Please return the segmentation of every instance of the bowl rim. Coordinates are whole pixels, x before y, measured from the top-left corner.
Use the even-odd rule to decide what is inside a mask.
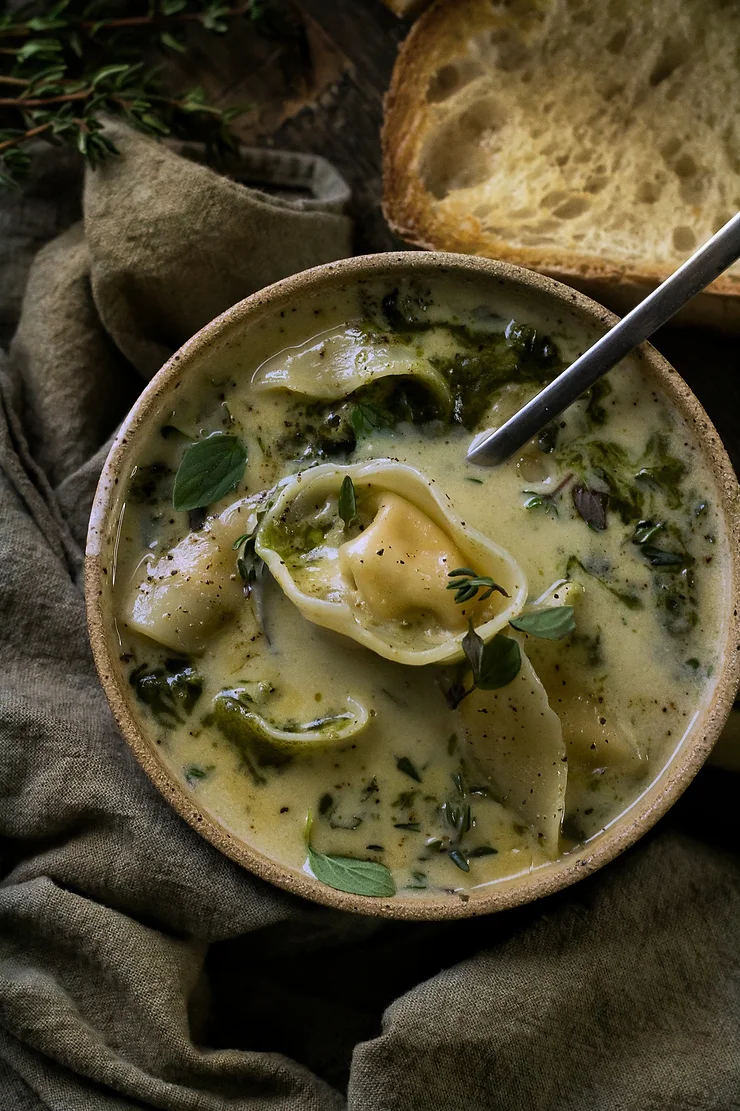
[[[112,544],[109,514],[117,507],[119,479],[135,442],[162,395],[181,382],[215,340],[219,342],[266,309],[347,280],[415,274],[485,276],[542,301],[560,302],[585,324],[606,330],[619,318],[582,293],[551,278],[516,265],[475,256],[438,252],[399,251],[348,258],[312,268],[281,280],[241,300],[200,329],[177,350],[149,382],[122,423],[106,458],[92,505],[85,557],[85,593],[89,634],[96,668],[117,724],[140,766],[175,811],[210,843],[254,875],[294,894],[335,909],[379,917],[410,920],[449,920],[486,914],[519,906],[561,890],[613,860],[653,826],[685,790],[709,754],[732,707],[740,676],[740,487],[723,443],[701,404],[678,373],[652,345],[643,342],[634,354],[645,362],[690,427],[716,483],[730,548],[729,599],[732,607],[711,700],[697,715],[680,745],[644,792],[602,832],[557,860],[490,884],[490,890],[468,896],[374,898],[349,894],[327,887],[307,872],[287,868],[236,837],[215,817],[201,811],[193,794],[174,777],[138,724],[131,696],[120,674],[111,604],[112,577],[108,572],[108,546]]]

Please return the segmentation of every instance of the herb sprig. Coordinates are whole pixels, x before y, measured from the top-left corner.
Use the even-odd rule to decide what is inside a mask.
[[[171,134],[204,139],[213,154],[234,147],[230,124],[244,107],[220,108],[209,102],[199,86],[174,96],[165,86],[160,66],[150,66],[144,59],[155,47],[167,57],[188,52],[187,28],[197,25],[214,34],[224,34],[240,16],[258,21],[265,5],[259,0],[228,4],[213,0],[152,0],[148,3],[117,3],[113,0],[59,0],[48,6],[25,4],[0,16],[0,84],[8,88],[8,95],[0,97],[0,133],[0,185],[13,185],[26,174],[32,162],[27,143],[38,137],[72,146],[94,167],[118,150],[103,130],[103,116],[120,116],[139,130],[155,137]]]
[[[479,575],[471,568],[463,567],[448,572],[448,577],[453,580],[447,585],[447,589],[456,591],[455,602],[463,604],[475,598],[481,589],[479,601],[486,601],[495,591],[508,598],[509,594],[501,585],[497,583],[489,576]]]

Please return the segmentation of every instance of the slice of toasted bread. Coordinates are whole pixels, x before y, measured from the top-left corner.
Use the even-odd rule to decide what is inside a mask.
[[[740,207],[740,4],[733,0],[440,0],[415,23],[400,51],[387,97],[383,136],[385,216],[396,233],[422,247],[486,255],[534,268],[588,292],[622,312],[668,275]],[[740,330],[740,265],[736,265],[693,302],[685,316]]]

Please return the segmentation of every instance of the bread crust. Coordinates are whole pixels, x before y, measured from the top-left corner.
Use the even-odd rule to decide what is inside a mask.
[[[455,224],[437,211],[435,200],[422,181],[418,167],[424,141],[436,119],[433,106],[426,101],[425,92],[438,69],[464,52],[471,35],[501,27],[515,18],[495,13],[489,0],[438,0],[417,20],[400,49],[384,104],[384,123],[382,131],[383,213],[392,230],[407,242],[421,248],[480,255],[528,267],[581,290],[624,312],[672,273],[675,267],[646,260],[636,265],[613,258],[582,254],[564,247],[547,248],[513,245],[484,227],[472,211]],[[725,273],[679,314],[682,321],[710,324],[733,331],[740,330],[740,277]]]

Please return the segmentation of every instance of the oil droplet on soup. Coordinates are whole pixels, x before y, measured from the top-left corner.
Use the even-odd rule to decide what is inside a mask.
[[[490,471],[464,463],[472,435],[503,422],[580,351],[590,338],[504,294],[484,307],[475,289],[440,277],[430,289],[408,280],[396,288],[368,283],[263,320],[242,348],[218,351],[184,398],[171,394],[128,482],[114,578],[122,668],[145,729],[201,808],[242,840],[289,868],[314,870],[322,882],[361,894],[465,896],[470,890],[547,865],[613,823],[661,773],[711,692],[726,596],[727,539],[716,507],[715,484],[685,423],[638,366],[627,360],[510,461]],[[196,511],[173,508],[174,477],[195,441],[210,442],[181,475]]]

